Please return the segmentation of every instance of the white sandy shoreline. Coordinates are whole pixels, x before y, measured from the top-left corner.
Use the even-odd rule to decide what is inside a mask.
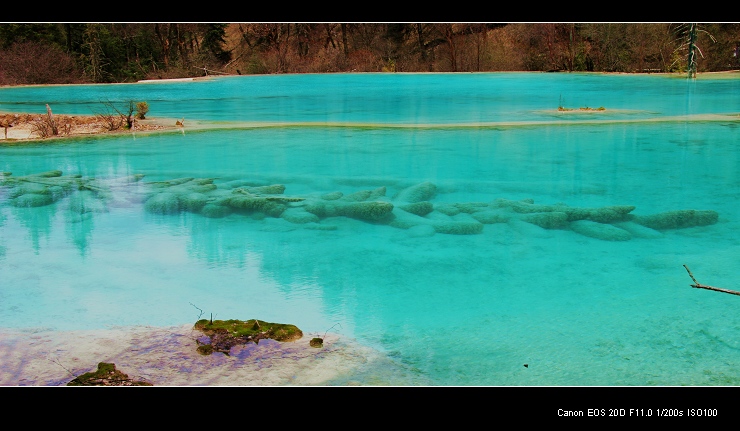
[[[367,377],[367,369],[388,370],[388,359],[379,352],[335,334],[325,334],[323,348],[310,347],[308,334],[294,342],[281,342],[266,340],[233,348],[230,357],[220,353],[204,356],[197,353],[195,339],[201,334],[191,324],[167,328],[139,327],[81,331],[16,330],[0,329],[0,386],[64,386],[76,376],[95,371],[99,362],[115,363],[117,369],[132,379],[150,382],[155,386],[346,386],[414,384],[390,375]],[[352,380],[352,374],[363,374],[366,381]]]

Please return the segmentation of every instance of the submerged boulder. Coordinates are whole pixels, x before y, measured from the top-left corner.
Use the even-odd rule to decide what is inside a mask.
[[[547,229],[558,229],[565,228],[568,223],[568,217],[566,213],[552,211],[554,212],[534,213],[523,214],[520,218],[521,220],[541,227]]]
[[[588,212],[587,219],[599,223],[612,223],[626,220],[629,213],[635,209],[635,206],[621,205],[623,206],[608,206],[606,207],[589,209]]]
[[[579,220],[570,223],[571,230],[582,235],[607,241],[626,241],[632,239],[632,234],[625,230],[610,224],[601,223],[588,220]]]
[[[439,233],[462,235],[477,234],[482,233],[484,224],[474,221],[453,221],[436,221],[431,224],[435,231]]]
[[[144,204],[144,208],[151,213],[160,214],[174,214],[180,212],[180,205],[177,193],[161,192],[153,195],[146,200]]]
[[[292,223],[300,224],[311,223],[316,223],[320,221],[318,216],[309,212],[302,208],[287,208],[281,215],[280,217]]]
[[[635,215],[632,219],[635,223],[654,229],[659,230],[675,229],[711,225],[717,223],[718,219],[718,212],[711,210],[695,210],[689,209],[687,210],[679,210],[671,211],[650,215],[639,216]]]
[[[614,226],[618,227],[627,231],[631,233],[635,237],[639,238],[654,239],[660,238],[665,235],[659,231],[653,229],[636,223],[634,222],[628,221],[626,222],[622,222],[614,223]]]
[[[225,217],[233,213],[234,211],[231,207],[212,203],[206,203],[200,210],[200,214],[206,217],[213,218],[220,218]]]
[[[411,203],[407,204],[398,206],[400,209],[415,215],[423,216],[430,213],[435,209],[432,203],[428,201],[424,201],[422,202]]]
[[[380,201],[376,201],[374,202],[354,202],[336,206],[335,209],[337,215],[363,220],[372,221],[380,221],[388,216],[392,211],[394,207],[392,203]]]
[[[486,211],[481,211],[471,214],[471,217],[483,224],[506,223],[511,219],[511,215],[507,214],[501,210],[490,210]]]
[[[412,203],[416,202],[427,201],[431,199],[435,196],[437,189],[436,185],[427,181],[428,182],[423,182],[401,190],[395,198],[396,201],[407,202]]]
[[[10,199],[9,202],[12,205],[18,207],[36,207],[48,205],[54,203],[54,200],[50,194],[26,193]]]
[[[385,196],[386,192],[386,187],[381,187],[371,190],[364,190],[353,193],[347,195],[341,196],[341,200],[348,201],[360,202],[361,201],[376,200],[381,197]]]
[[[207,204],[209,200],[208,196],[202,193],[196,192],[190,192],[179,196],[178,199],[181,206],[184,210],[191,212],[198,212]]]
[[[343,195],[343,193],[339,191],[334,191],[336,192],[332,192],[321,195],[321,199],[326,200],[335,200],[340,199]]]

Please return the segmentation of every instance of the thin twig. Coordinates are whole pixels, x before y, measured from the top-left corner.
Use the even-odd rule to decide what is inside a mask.
[[[58,360],[54,360],[50,359],[46,359],[58,365],[69,373],[72,377],[77,378],[78,376],[73,373],[68,369],[61,364]]]
[[[200,313],[197,319],[198,320],[200,320],[200,318],[203,314],[204,313],[203,310],[191,303],[190,304],[194,307],[200,311]]]
[[[688,267],[684,263],[684,267],[695,284],[690,285],[695,288],[699,288],[727,293],[740,296],[740,292],[727,289],[719,288],[711,286],[705,285],[700,284],[694,277]]]

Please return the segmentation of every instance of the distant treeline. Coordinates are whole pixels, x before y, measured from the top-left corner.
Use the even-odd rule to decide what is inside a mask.
[[[579,71],[644,73],[688,71],[693,52],[697,72],[722,71],[740,69],[740,23],[715,23],[691,25],[682,23],[296,23],[1,23],[0,28],[0,85],[133,82],[144,79],[178,78],[217,74],[329,73],[346,72],[473,72],[496,71]]]

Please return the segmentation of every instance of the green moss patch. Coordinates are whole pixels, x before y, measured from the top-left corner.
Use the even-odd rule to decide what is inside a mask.
[[[258,344],[260,339],[271,339],[281,342],[288,342],[297,340],[303,337],[302,331],[294,325],[267,322],[255,319],[245,321],[232,319],[228,320],[215,320],[201,319],[193,326],[211,339],[209,344],[198,341],[198,354],[209,355],[214,352],[219,352],[229,355],[230,351],[233,346],[246,344],[250,342]]]

